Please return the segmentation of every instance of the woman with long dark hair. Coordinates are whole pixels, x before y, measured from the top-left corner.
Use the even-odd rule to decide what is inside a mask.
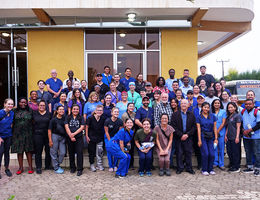
[[[144,74],[140,73],[136,76],[136,82],[135,80],[136,88],[136,92],[140,93],[141,89],[145,89],[145,82],[143,80],[143,75]]]
[[[229,157],[230,163],[230,167],[228,171],[233,172],[240,172],[240,168],[241,140],[240,136],[241,120],[241,116],[239,115],[237,109],[238,111],[237,105],[233,102],[229,102],[227,106],[227,113],[226,128],[225,141],[227,144],[227,152]]]
[[[38,110],[33,112],[33,137],[34,143],[35,157],[36,173],[41,175],[42,171],[42,157],[43,147],[45,151],[45,169],[50,169],[51,167],[51,161],[49,144],[48,135],[48,131],[49,123],[51,119],[51,115],[52,114],[47,111],[46,110],[46,102],[43,100],[41,100],[38,105]]]
[[[124,123],[124,128],[120,129],[116,134],[114,137],[112,137],[106,145],[107,152],[108,152],[117,159],[119,160],[119,164],[115,177],[118,178],[124,178],[128,173],[128,171],[130,163],[131,155],[130,157],[129,151],[131,148],[131,141],[133,137],[134,132],[133,132],[132,128],[134,124],[132,120],[131,119],[127,119]]]
[[[67,96],[65,92],[61,92],[60,95],[60,100],[59,102],[54,104],[54,108],[53,109],[55,113],[57,111],[57,107],[59,106],[63,106],[64,107],[65,115],[64,113],[65,117],[68,113],[68,105],[66,100]],[[65,89],[67,89],[66,87]]]
[[[213,87],[215,91],[215,96],[219,98],[221,98],[221,95],[223,91],[224,91],[222,86],[220,82],[215,82],[213,86]]]
[[[81,92],[80,89],[74,89],[73,91],[72,98],[73,99],[69,100],[68,105],[68,115],[72,114],[71,113],[72,107],[72,105],[77,104],[79,107],[79,113],[82,117],[83,113],[83,110],[85,102],[84,101],[82,98]]]
[[[196,119],[197,121],[198,144],[201,150],[202,164],[202,175],[214,175],[216,174],[213,169],[214,157],[214,148],[216,148],[218,141],[217,131],[216,122],[216,116],[211,113],[210,112],[210,105],[207,101],[202,104],[201,112],[200,116]]]
[[[18,105],[16,109],[14,110],[13,131],[12,144],[11,149],[11,153],[17,153],[19,168],[16,174],[19,175],[23,172],[23,155],[25,151],[25,155],[26,154],[29,167],[28,172],[30,174],[34,173],[32,165],[32,153],[34,150],[33,140],[32,125],[32,121],[33,117],[32,114],[32,110],[29,108],[27,99],[24,97],[22,97],[18,99]]]
[[[225,143],[224,141],[226,129],[225,131],[226,113],[226,112],[223,108],[222,102],[218,99],[214,99],[211,105],[212,112],[216,117],[216,122],[218,138],[218,144],[216,148],[214,149],[215,153],[214,167],[215,166],[217,166],[222,170],[226,169],[224,167],[224,159]]]
[[[111,95],[107,93],[105,96],[104,101],[103,107],[104,106],[103,114],[105,118],[106,119],[111,117],[111,111],[114,106],[114,105],[111,101],[112,97]]]
[[[4,104],[4,108],[0,110],[0,170],[1,170],[1,166],[3,154],[4,156],[4,160],[5,172],[8,177],[12,176],[12,174],[10,170],[9,171],[10,153],[10,149],[12,137],[12,127],[14,115],[13,109],[14,103],[12,99],[5,99]],[[1,178],[1,171],[0,172],[0,180]]]
[[[75,153],[77,156],[77,176],[81,176],[83,171],[83,131],[85,124],[84,119],[80,114],[80,106],[77,104],[73,104],[71,108],[71,114],[66,117],[65,120],[65,127],[68,137],[69,135],[68,142],[69,157],[70,163],[70,170],[71,174],[76,172],[75,157]]]

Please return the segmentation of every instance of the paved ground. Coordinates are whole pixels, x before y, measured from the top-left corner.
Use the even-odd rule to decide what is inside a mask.
[[[124,179],[115,179],[113,173],[107,171],[94,173],[89,171],[89,169],[85,169],[82,176],[78,177],[74,174],[70,174],[68,168],[63,175],[58,175],[51,171],[43,171],[42,175],[34,174],[30,175],[24,172],[21,176],[14,175],[8,179],[2,172],[2,179],[0,179],[0,199],[8,199],[11,195],[15,195],[15,199],[22,200],[49,199],[56,200],[60,199],[65,200],[73,200],[77,195],[81,196],[83,200],[94,199],[102,199],[104,193],[108,199],[132,199],[136,200],[143,199],[175,199],[179,200],[208,199],[260,199],[260,177],[254,177],[253,174],[245,174],[241,173],[231,174],[227,172],[222,172],[216,169],[217,175],[204,177],[197,170],[195,175],[191,175],[187,173],[183,173],[177,176],[174,170],[171,177],[159,177],[157,174],[158,171],[153,171],[153,177],[139,177],[136,171],[130,171],[128,177]],[[16,170],[12,168],[13,173]]]

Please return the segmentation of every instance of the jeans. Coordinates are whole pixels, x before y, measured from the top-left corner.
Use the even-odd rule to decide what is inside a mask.
[[[201,135],[202,146],[200,147],[201,151],[202,165],[202,171],[205,172],[209,172],[213,170],[214,157],[214,141],[213,139],[209,140],[207,140]]]
[[[75,160],[75,154],[77,154],[77,171],[82,171],[83,169],[83,137],[78,137],[80,138],[76,138],[76,141],[72,142],[70,138],[68,138],[68,149],[69,153],[70,169],[76,169]]]
[[[5,141],[1,143],[0,146],[0,167],[1,169],[2,158],[4,154],[4,165],[7,169],[9,167],[10,157],[10,148],[12,140],[12,137],[9,137],[5,138],[1,138]]]
[[[246,161],[248,168],[253,168],[254,165],[256,169],[260,169],[260,139],[247,139],[243,138],[245,151],[246,153]],[[253,165],[253,158],[255,158],[255,162]]]
[[[34,134],[33,137],[34,141],[35,157],[35,164],[37,169],[41,169],[42,167],[42,157],[43,147],[45,150],[45,168],[49,168],[50,166],[51,161],[50,150],[48,136],[46,132],[46,135],[38,134]]]
[[[150,172],[151,171],[152,161],[152,152],[153,152],[151,148],[147,153],[145,153],[141,152],[138,148],[139,160],[139,172],[146,172],[144,171],[148,172],[148,171]]]
[[[231,168],[238,169],[240,168],[240,149],[241,143],[240,141],[237,145],[235,142],[235,140],[228,140],[227,143],[227,152],[229,157],[230,163]]]
[[[50,149],[50,153],[52,161],[52,164],[54,168],[54,170],[57,170],[60,166],[60,165],[63,161],[64,157],[66,153],[66,148],[65,139],[66,141],[65,137],[56,134],[52,134],[52,139],[53,145]]]

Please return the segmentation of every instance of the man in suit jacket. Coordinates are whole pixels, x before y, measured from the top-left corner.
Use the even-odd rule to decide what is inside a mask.
[[[191,174],[195,174],[195,173],[192,168],[192,138],[195,130],[196,124],[195,116],[192,112],[188,111],[189,104],[187,100],[183,99],[180,106],[181,110],[174,113],[173,113],[172,117],[171,122],[172,127],[176,130],[174,136],[176,140],[175,146],[176,150],[177,169],[176,174],[180,174],[183,172],[184,168],[183,160],[183,156],[184,154],[185,161],[186,171]]]

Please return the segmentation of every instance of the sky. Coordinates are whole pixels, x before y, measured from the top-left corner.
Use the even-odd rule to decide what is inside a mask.
[[[260,45],[260,4],[260,0],[254,0],[254,12],[255,16],[252,22],[252,30],[244,35],[238,38],[225,46],[214,52],[202,58],[198,62],[198,74],[200,74],[199,70],[199,66],[203,65],[207,65],[207,72],[218,78],[222,77],[222,67],[221,63],[216,62],[216,60],[228,60],[230,61],[225,63],[224,68],[225,75],[227,75],[230,68],[235,68],[239,72],[252,71],[250,70],[256,69],[256,70],[260,69],[260,61],[259,63],[260,51],[259,47]]]

